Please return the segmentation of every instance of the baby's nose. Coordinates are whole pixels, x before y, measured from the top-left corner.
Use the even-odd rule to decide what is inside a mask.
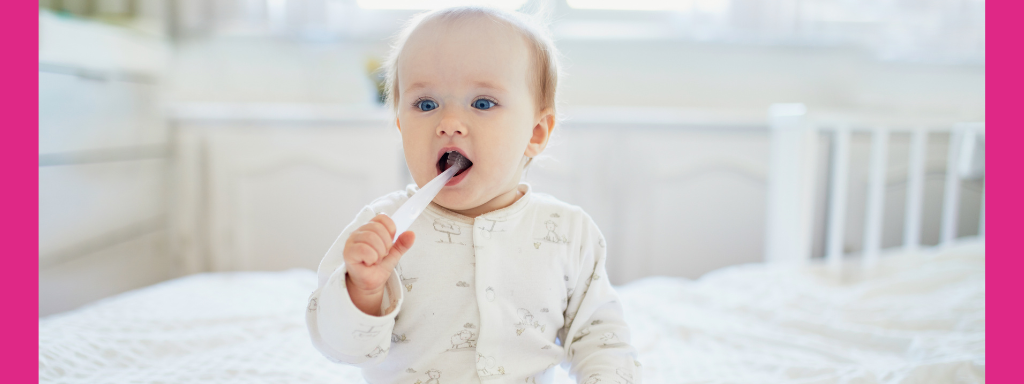
[[[447,135],[451,136],[460,135],[466,135],[467,131],[465,126],[457,119],[453,117],[444,117],[438,126],[437,131],[437,135]]]

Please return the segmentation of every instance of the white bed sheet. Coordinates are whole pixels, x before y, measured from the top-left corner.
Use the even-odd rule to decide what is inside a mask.
[[[985,359],[984,244],[978,241],[935,254],[905,254],[883,258],[873,270],[848,267],[840,277],[820,266],[786,267],[757,264],[725,268],[693,281],[675,278],[647,278],[619,288],[644,368],[645,383],[984,383]],[[316,284],[315,273],[304,269],[282,272],[242,272],[192,275],[116,296],[77,310],[40,319],[39,370],[41,382],[80,383],[362,383],[357,369],[330,363],[310,346],[303,319],[305,300]],[[564,372],[558,372],[559,382],[570,382]]]

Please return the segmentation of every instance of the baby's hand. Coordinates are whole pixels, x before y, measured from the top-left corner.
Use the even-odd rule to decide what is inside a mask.
[[[412,232],[405,232],[392,244],[392,239],[396,230],[394,222],[386,214],[379,214],[366,224],[355,230],[346,241],[343,254],[347,270],[346,283],[350,296],[357,307],[367,314],[378,316],[383,295],[384,286],[402,255],[412,246],[415,237]]]

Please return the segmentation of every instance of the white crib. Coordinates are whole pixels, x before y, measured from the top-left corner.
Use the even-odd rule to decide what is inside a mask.
[[[817,156],[822,134],[828,135],[831,143],[831,154],[826,175],[828,182],[825,260],[834,267],[840,266],[844,257],[858,256],[862,265],[873,266],[883,252],[882,243],[884,200],[888,148],[891,132],[905,132],[911,135],[902,250],[915,251],[921,247],[922,207],[924,191],[926,146],[930,133],[949,133],[949,140],[941,219],[940,247],[949,247],[957,241],[957,227],[961,177],[982,178],[984,174],[984,123],[961,123],[935,122],[923,119],[885,122],[878,119],[835,116],[808,117],[806,108],[800,104],[778,104],[771,107],[769,114],[772,133],[765,256],[768,262],[799,262],[811,259],[815,187],[819,174]],[[854,255],[844,252],[843,247],[850,162],[851,132],[868,132],[871,136],[870,169],[862,251]],[[982,183],[980,219],[976,236],[984,238],[984,187]]]
[[[983,125],[927,116],[890,117],[813,112],[798,104],[778,104],[765,111],[694,111],[634,108],[569,109],[548,150],[527,173],[527,180],[539,190],[583,207],[596,221],[609,241],[609,277],[619,285],[648,276],[663,275],[693,278],[725,266],[763,261],[806,261],[824,256],[834,264],[841,254],[863,255],[870,264],[885,245],[893,251],[892,237],[901,233],[890,217],[883,226],[884,201],[902,190],[885,190],[889,136],[913,145],[893,147],[894,155],[911,159],[905,203],[891,204],[889,210],[905,205],[907,249],[915,249],[922,244],[953,243],[957,226],[979,211],[971,204],[969,215],[959,219],[956,213],[961,200],[974,201],[975,195],[959,197],[961,173],[983,182]],[[850,152],[854,136],[872,135],[878,152]],[[859,225],[860,216],[844,214],[849,204],[855,210],[864,200],[864,225]],[[925,185],[925,149],[930,149],[931,177]],[[923,204],[926,193],[946,199],[942,204]],[[866,180],[861,172],[851,173],[851,167],[869,164]],[[954,142],[947,154],[942,153],[946,139]],[[928,136],[934,136],[937,145],[927,146]],[[947,214],[935,219],[940,210]],[[928,242],[920,241],[926,232]],[[941,230],[934,224],[941,220]]]

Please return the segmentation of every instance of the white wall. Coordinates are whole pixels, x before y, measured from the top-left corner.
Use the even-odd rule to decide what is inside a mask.
[[[560,86],[560,101],[567,107],[598,106],[630,106],[738,110],[742,113],[761,114],[770,104],[780,102],[803,102],[814,111],[835,110],[901,114],[935,114],[977,121],[984,118],[984,67],[980,65],[952,65],[877,61],[870,52],[850,47],[821,47],[707,43],[680,41],[566,39],[556,43],[563,53],[564,74]],[[217,37],[206,40],[187,41],[178,45],[171,67],[171,99],[176,102],[234,102],[366,104],[372,100],[373,87],[366,74],[367,61],[381,59],[388,49],[386,42],[306,43],[276,38],[244,37]]]
[[[762,111],[775,102],[803,102],[812,110],[847,110],[895,113],[926,113],[959,116],[966,119],[978,119],[984,117],[984,66],[962,66],[876,61],[870,53],[855,48],[763,46],[734,44],[669,41],[601,41],[571,40],[558,43],[566,58],[566,74],[563,86],[563,101],[569,106],[606,105],[658,106],[664,107],[750,109]]]

